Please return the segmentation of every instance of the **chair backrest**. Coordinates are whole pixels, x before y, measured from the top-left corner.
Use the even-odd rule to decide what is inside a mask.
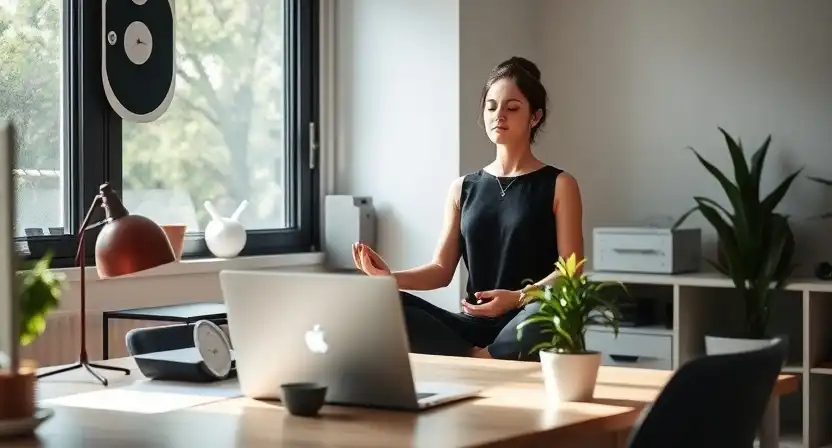
[[[785,342],[776,338],[772,344],[761,349],[737,353],[706,356],[694,359],[681,366],[667,384],[651,407],[645,411],[630,436],[629,448],[672,447],[676,448],[695,447],[751,447],[766,407],[785,361]]]

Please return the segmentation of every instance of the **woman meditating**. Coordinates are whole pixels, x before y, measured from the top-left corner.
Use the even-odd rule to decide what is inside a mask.
[[[575,178],[559,169],[545,164],[532,155],[531,146],[547,118],[547,95],[537,65],[523,58],[514,57],[494,67],[483,90],[481,101],[483,122],[488,136],[496,147],[496,159],[484,168],[455,180],[447,194],[443,230],[432,262],[414,269],[392,272],[382,258],[371,247],[358,243],[352,247],[356,266],[368,275],[393,275],[401,291],[433,290],[449,285],[461,256],[468,270],[467,297],[462,300],[462,313],[452,313],[407,292],[401,294],[411,351],[415,353],[522,360],[538,360],[537,354],[528,353],[537,343],[550,339],[551,334],[542,334],[533,325],[524,329],[523,337],[518,341],[516,326],[539,309],[537,304],[521,305],[521,289],[531,281],[538,285],[550,284],[556,275],[554,265],[560,255],[565,258],[574,253],[578,259],[583,258],[582,207],[580,191]]]

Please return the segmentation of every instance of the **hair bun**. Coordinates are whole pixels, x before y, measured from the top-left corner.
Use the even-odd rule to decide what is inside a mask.
[[[535,63],[525,58],[517,56],[514,56],[500,64],[499,64],[497,68],[517,68],[521,69],[525,71],[534,78],[539,81],[541,80],[541,72]]]

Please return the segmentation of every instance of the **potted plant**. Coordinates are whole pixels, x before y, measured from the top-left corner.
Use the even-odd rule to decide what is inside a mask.
[[[556,264],[558,274],[552,285],[525,287],[520,296],[523,305],[535,302],[540,302],[540,309],[517,326],[517,336],[519,340],[531,324],[536,330],[551,335],[551,339],[534,346],[530,351],[539,353],[546,392],[556,401],[584,401],[592,398],[598,372],[601,362],[601,353],[587,348],[585,334],[588,325],[598,324],[612,327],[617,338],[621,314],[614,302],[603,295],[602,290],[611,285],[624,285],[614,282],[598,283],[590,282],[587,276],[580,271],[586,259],[578,260],[573,253],[568,259],[560,258]]]
[[[20,329],[19,336],[21,345],[25,346],[32,343],[45,331],[47,314],[57,306],[63,290],[63,276],[50,271],[51,254],[47,254],[33,265],[31,269],[18,272],[19,290]],[[35,387],[37,366],[33,361],[25,360],[18,363],[4,355],[0,360],[0,420],[31,418],[35,411]]]
[[[721,335],[706,335],[706,352],[710,354],[749,350],[768,344],[771,338],[770,327],[772,292],[784,287],[795,267],[792,263],[795,247],[794,239],[787,216],[776,212],[777,207],[802,169],[790,174],[766,196],[761,196],[760,183],[766,157],[771,141],[770,135],[751,157],[750,165],[746,159],[741,141],[735,139],[720,127],[729,151],[734,171],[734,181],[730,180],[722,171],[706,160],[694,149],[689,147],[703,166],[718,182],[727,196],[730,205],[727,209],[715,201],[705,197],[693,197],[696,204],[675,223],[673,227],[678,227],[694,212],[700,212],[716,231],[718,236],[717,261],[707,260],[718,271],[731,278],[744,306],[744,326],[733,334]]]

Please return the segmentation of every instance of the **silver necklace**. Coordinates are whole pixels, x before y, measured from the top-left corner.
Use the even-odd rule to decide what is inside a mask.
[[[503,187],[502,182],[501,182],[499,177],[495,176],[495,180],[496,180],[501,191],[501,199],[506,196],[506,192],[512,185],[517,179],[517,177],[513,178],[509,184],[505,187]]]

